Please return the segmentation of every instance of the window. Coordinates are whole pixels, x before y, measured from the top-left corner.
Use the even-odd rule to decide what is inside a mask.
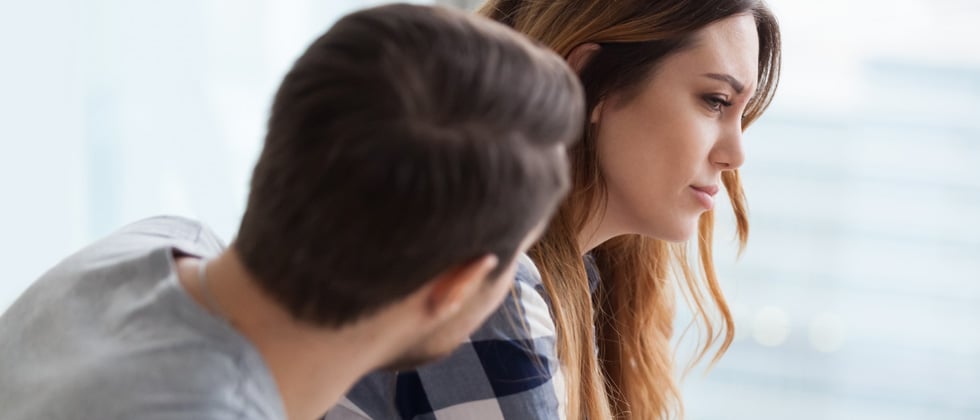
[[[747,161],[743,173],[750,206],[751,242],[741,260],[735,263],[731,217],[724,217],[718,244],[721,276],[736,317],[738,337],[724,359],[706,377],[695,371],[684,385],[689,418],[698,420],[971,419],[980,418],[980,220],[980,33],[974,28],[980,14],[977,4],[964,1],[908,1],[810,2],[770,0],[783,28],[785,61],[781,88],[771,109],[746,135]]]

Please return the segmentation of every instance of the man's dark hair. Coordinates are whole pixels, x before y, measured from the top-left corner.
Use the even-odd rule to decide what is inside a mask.
[[[323,326],[342,326],[403,298],[447,270],[491,253],[499,258],[498,269],[510,264],[526,234],[551,215],[570,185],[564,147],[580,135],[584,101],[579,83],[560,57],[503,26],[483,18],[443,8],[398,4],[369,9],[343,17],[302,55],[284,79],[273,104],[264,148],[254,171],[248,203],[234,247],[264,290],[299,320]]]

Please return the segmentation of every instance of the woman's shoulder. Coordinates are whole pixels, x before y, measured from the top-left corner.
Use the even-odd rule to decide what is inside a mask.
[[[525,253],[521,253],[516,258],[516,270],[515,279],[516,283],[531,286],[533,289],[543,285],[541,275],[537,266],[531,258]]]
[[[513,289],[504,302],[470,338],[445,359],[394,375],[387,373],[376,373],[361,381],[348,393],[349,407],[339,410],[335,418],[362,418],[357,416],[343,417],[339,411],[351,411],[351,407],[369,414],[372,418],[437,418],[444,419],[481,418],[551,419],[558,417],[564,392],[555,345],[555,325],[546,302],[539,271],[530,258],[522,254],[517,257]]]
[[[534,262],[525,254],[521,254],[517,257],[514,283],[514,287],[503,303],[472,336],[471,340],[491,339],[532,340],[544,337],[553,337],[555,333],[554,321],[551,314],[549,300],[543,284],[540,272]]]

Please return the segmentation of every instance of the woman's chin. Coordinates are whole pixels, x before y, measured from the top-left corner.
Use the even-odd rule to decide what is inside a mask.
[[[689,241],[696,236],[692,233],[688,234],[681,234],[660,238],[664,241],[672,243],[684,243]]]
[[[684,243],[696,237],[698,224],[695,218],[693,223],[689,221],[679,221],[675,224],[670,226],[658,226],[653,229],[648,229],[645,236],[672,243]]]

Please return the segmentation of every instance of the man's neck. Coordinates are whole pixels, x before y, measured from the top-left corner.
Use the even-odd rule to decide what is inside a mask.
[[[368,327],[347,327],[340,329],[319,328],[297,321],[265,293],[261,289],[244,267],[233,248],[207,263],[206,274],[207,281],[203,285],[198,275],[200,260],[186,258],[178,261],[181,283],[195,300],[217,316],[222,316],[258,350],[275,380],[289,420],[318,418],[342,396],[359,378],[377,367],[389,356],[380,352],[392,347],[374,343],[378,334],[372,334]]]

